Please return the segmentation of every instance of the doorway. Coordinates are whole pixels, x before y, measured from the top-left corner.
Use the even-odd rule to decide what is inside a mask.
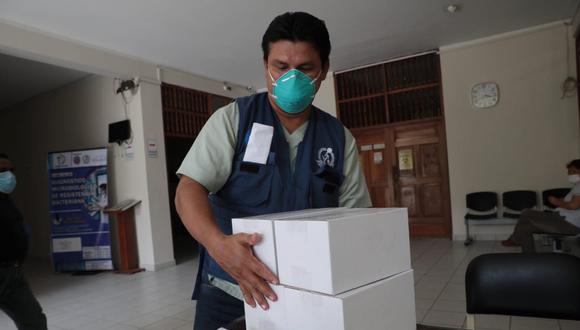
[[[197,243],[187,230],[181,221],[174,204],[175,194],[179,179],[176,173],[200,131],[211,115],[218,109],[230,103],[233,99],[178,86],[167,84],[162,84],[162,99],[167,171],[170,208],[175,260],[179,263],[194,258],[197,252]]]

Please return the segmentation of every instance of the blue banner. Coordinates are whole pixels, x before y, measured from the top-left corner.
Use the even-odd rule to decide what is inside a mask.
[[[106,148],[95,149],[59,152],[53,152],[48,154],[49,198],[50,219],[52,231],[51,240],[52,254],[56,272],[101,270],[113,270],[108,216],[104,211],[108,205],[107,152]]]

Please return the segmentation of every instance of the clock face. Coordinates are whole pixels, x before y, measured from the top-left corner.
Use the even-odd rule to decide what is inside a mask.
[[[481,83],[476,85],[472,87],[471,94],[471,102],[474,107],[479,108],[487,108],[495,106],[499,100],[499,88],[497,84],[489,82],[487,83]]]

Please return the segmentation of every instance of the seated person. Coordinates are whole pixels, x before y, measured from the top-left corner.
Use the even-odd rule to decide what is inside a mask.
[[[573,235],[580,234],[580,159],[576,159],[567,164],[569,182],[573,184],[571,191],[562,199],[550,196],[549,201],[557,207],[555,213],[550,213],[532,210],[527,210],[522,213],[512,235],[506,240],[501,242],[505,246],[521,246],[523,252],[528,253],[535,252],[534,248],[533,233],[543,233]]]

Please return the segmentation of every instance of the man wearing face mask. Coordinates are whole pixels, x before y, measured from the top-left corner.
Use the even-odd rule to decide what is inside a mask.
[[[562,199],[550,196],[549,201],[557,207],[554,213],[549,213],[540,211],[528,210],[523,212],[520,217],[512,235],[506,240],[501,242],[505,246],[521,246],[523,252],[532,253],[534,249],[533,233],[567,234],[572,235],[580,234],[580,158],[567,163],[568,179],[573,186],[569,193]]]
[[[40,330],[47,329],[46,318],[39,303],[34,296],[20,268],[28,251],[28,240],[21,215],[9,196],[16,187],[16,179],[11,162],[5,154],[0,154],[0,307],[15,323],[19,330]]]
[[[351,133],[335,118],[312,105],[313,99],[329,69],[330,40],[325,23],[312,15],[300,11],[279,15],[271,22],[262,39],[264,74],[268,91],[239,99],[218,111],[207,121],[177,173],[181,176],[176,195],[176,205],[182,221],[193,237],[201,243],[200,266],[194,294],[197,303],[194,330],[216,329],[243,315],[243,300],[253,307],[258,305],[265,310],[278,298],[268,284],[276,284],[278,280],[268,268],[253,256],[250,248],[261,240],[259,235],[250,233],[232,235],[231,219],[269,213],[324,207],[370,207],[371,203],[363,173],[359,165],[357,146]]]

